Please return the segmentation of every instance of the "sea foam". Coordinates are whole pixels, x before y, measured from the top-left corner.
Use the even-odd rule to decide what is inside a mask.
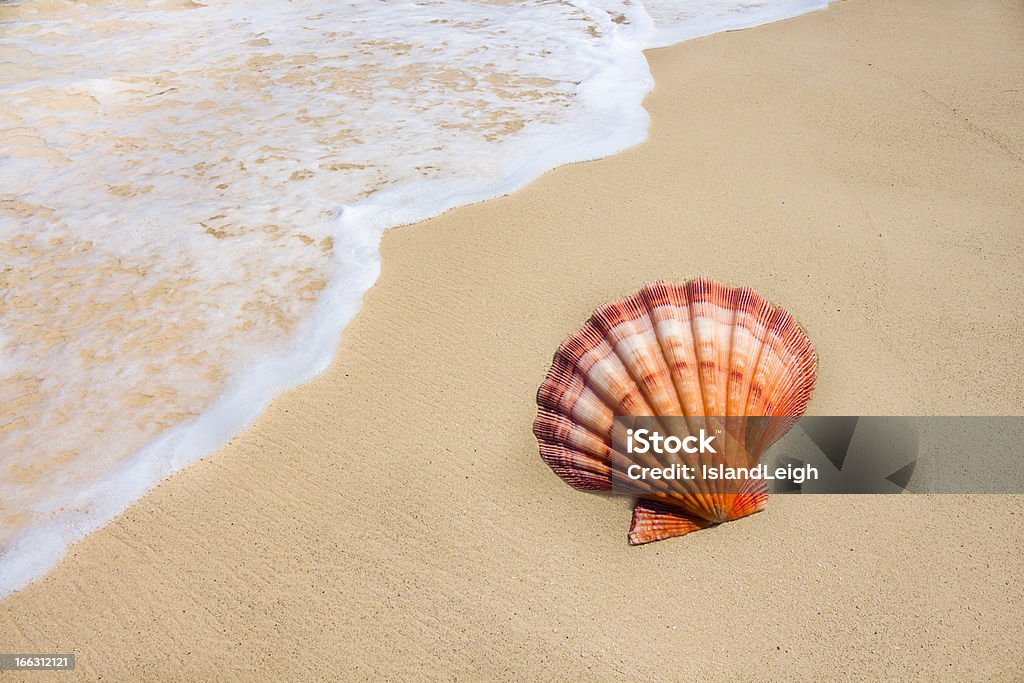
[[[825,0],[705,0],[383,1],[113,0],[97,3],[25,0],[0,7],[0,597],[16,590],[52,567],[69,544],[105,523],[162,479],[215,450],[256,417],[276,394],[325,370],[345,327],[379,272],[378,244],[382,231],[515,190],[554,166],[612,155],[644,140],[649,120],[641,101],[654,85],[641,50],[727,29],[747,27],[824,7]]]

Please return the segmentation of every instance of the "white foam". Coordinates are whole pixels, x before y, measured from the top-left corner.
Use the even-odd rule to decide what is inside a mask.
[[[824,8],[828,5],[828,0],[749,0],[745,2],[722,2],[718,0],[644,0],[642,7],[644,16],[631,17],[630,28],[634,38],[647,49],[661,47],[725,31],[749,28],[789,18]]]
[[[119,0],[100,4],[30,0],[0,6],[0,254],[0,597],[21,587],[53,566],[68,544],[104,524],[162,479],[218,448],[254,419],[275,395],[327,368],[341,333],[379,273],[378,243],[383,230],[513,191],[553,167],[613,154],[643,141],[649,121],[641,101],[653,84],[641,49],[823,7],[824,2],[638,1],[483,2],[450,0],[327,3],[305,0],[255,7],[247,1]]]

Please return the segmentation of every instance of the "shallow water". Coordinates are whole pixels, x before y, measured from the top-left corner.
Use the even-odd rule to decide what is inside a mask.
[[[107,521],[161,479],[217,448],[253,419],[274,395],[327,367],[342,329],[377,276],[381,231],[514,190],[554,166],[613,154],[643,140],[649,120],[640,103],[653,84],[641,50],[720,30],[753,25],[825,6],[825,1],[652,0],[542,1],[393,0],[250,2],[28,0],[0,5],[0,535],[0,597],[51,568],[69,543]]]

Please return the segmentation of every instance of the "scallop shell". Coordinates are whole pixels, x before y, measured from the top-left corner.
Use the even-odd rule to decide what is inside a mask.
[[[627,478],[617,478],[629,464],[653,464],[623,452],[621,426],[613,418],[647,416],[676,430],[681,423],[691,434],[704,427],[723,438],[717,455],[688,456],[689,462],[748,467],[803,414],[815,382],[816,358],[812,345],[787,311],[773,306],[750,288],[733,288],[703,277],[679,285],[657,282],[645,286],[640,292],[599,308],[580,330],[562,342],[537,396],[540,411],[533,426],[542,457],[555,473],[575,488],[587,491],[609,491]],[[639,544],[679,535],[758,512],[767,505],[767,483],[761,479],[728,481],[699,478],[640,483],[633,491],[638,497],[629,534],[630,544]],[[750,420],[749,416],[768,416],[766,420]]]

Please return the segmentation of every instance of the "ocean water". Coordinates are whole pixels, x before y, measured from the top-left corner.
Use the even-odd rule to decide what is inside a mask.
[[[384,230],[515,190],[552,167],[611,155],[643,141],[649,120],[641,101],[654,85],[642,50],[728,29],[748,27],[822,8],[828,0],[275,0],[17,0],[0,3],[0,598],[52,568],[70,543],[105,523],[163,478],[215,450],[256,417],[274,395],[319,373],[329,364],[340,334],[379,272],[379,238]]]

